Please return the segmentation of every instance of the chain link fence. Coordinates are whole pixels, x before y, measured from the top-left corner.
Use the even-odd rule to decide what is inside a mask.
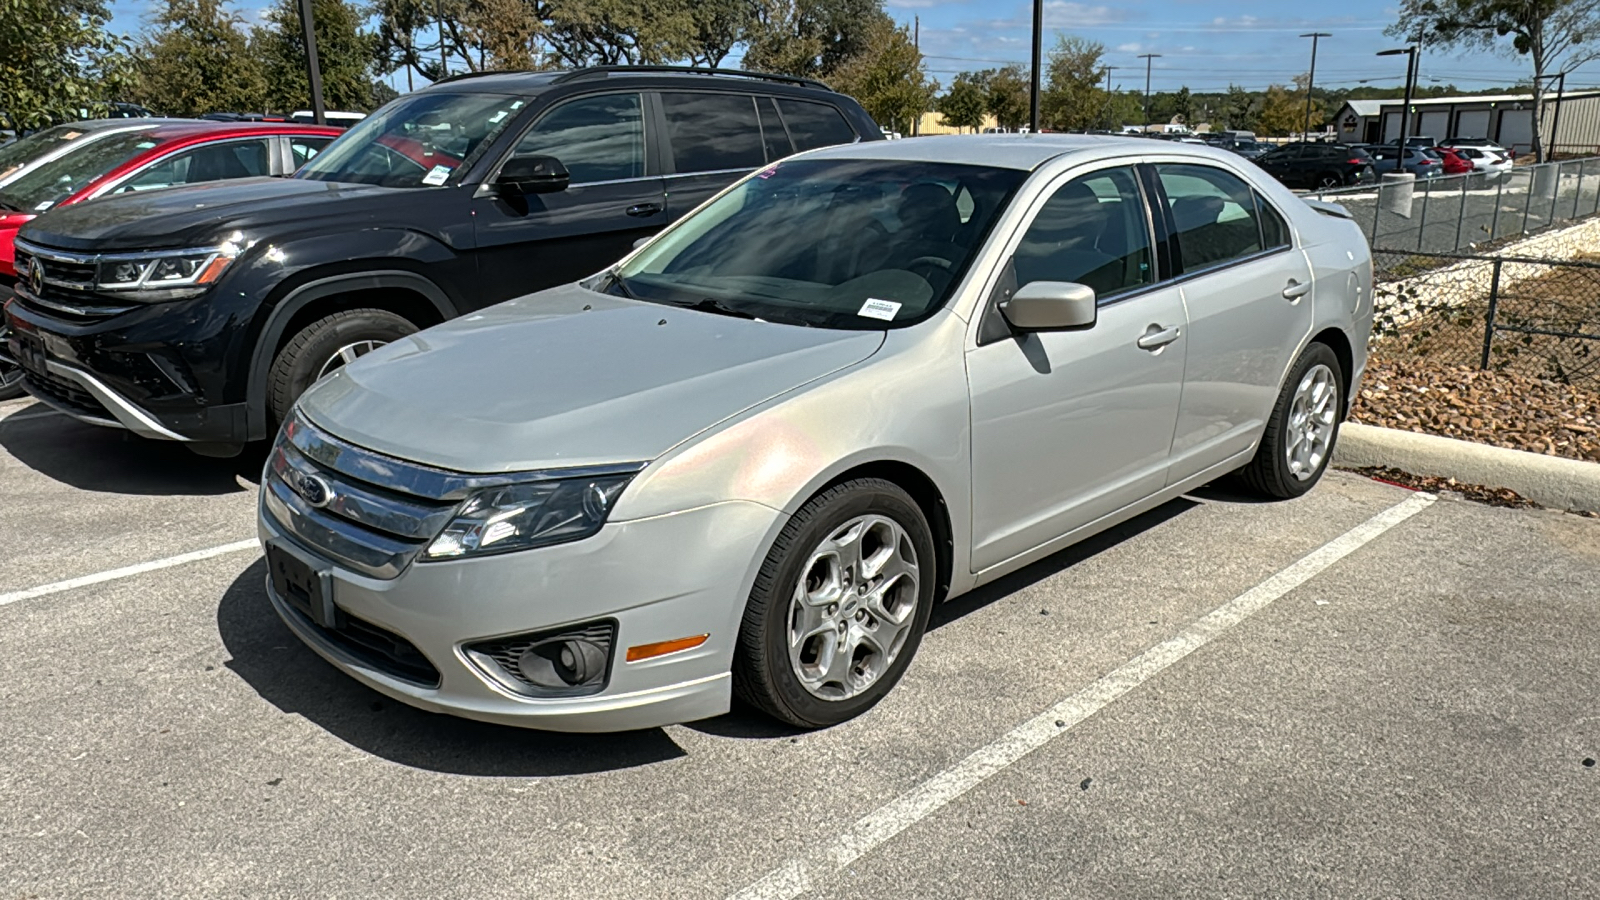
[[[1512,373],[1538,379],[1600,389],[1600,262],[1588,260],[1561,261],[1453,253],[1420,252],[1409,249],[1375,249],[1376,288],[1373,354],[1391,361],[1424,360],[1444,365],[1461,365]]]
[[[1367,235],[1372,246],[1424,253],[1449,253],[1538,231],[1600,213],[1600,157],[1515,167],[1499,175],[1471,174],[1418,180],[1412,185],[1383,184],[1319,192],[1309,195],[1345,206]],[[1408,188],[1413,192],[1408,216],[1394,211],[1399,197],[1393,193]]]

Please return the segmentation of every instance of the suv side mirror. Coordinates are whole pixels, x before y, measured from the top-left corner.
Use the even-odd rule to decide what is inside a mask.
[[[552,193],[566,190],[570,182],[570,174],[564,165],[556,158],[543,155],[528,154],[514,156],[504,164],[494,182],[496,186],[502,193],[515,196],[530,194]]]
[[[998,307],[1014,329],[1021,331],[1041,331],[1085,328],[1093,326],[1097,320],[1096,294],[1092,288],[1079,283],[1036,281],[1024,285]]]

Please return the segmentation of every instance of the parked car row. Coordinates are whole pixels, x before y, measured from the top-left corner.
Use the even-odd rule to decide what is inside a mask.
[[[643,728],[724,713],[735,695],[793,726],[824,727],[863,713],[894,687],[914,656],[935,605],[1230,472],[1267,497],[1297,497],[1321,478],[1363,369],[1372,313],[1371,258],[1361,231],[1339,206],[1302,201],[1238,155],[1191,144],[1063,135],[1002,135],[889,141],[856,102],[806,79],[605,67],[561,73],[494,73],[451,79],[393,101],[334,140],[288,178],[250,177],[54,201],[19,230],[3,348],[31,395],[77,419],[220,454],[272,437],[257,509],[271,604],[293,634],[349,676],[410,705],[498,723],[581,731]]]

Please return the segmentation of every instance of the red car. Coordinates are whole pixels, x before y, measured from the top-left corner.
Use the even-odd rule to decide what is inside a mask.
[[[1455,153],[1451,148],[1439,147],[1433,147],[1432,152],[1440,156],[1443,163],[1443,174],[1447,176],[1468,174],[1474,170],[1473,162]]]
[[[233,178],[288,175],[339,135],[344,129],[293,123],[184,122],[169,123],[107,136],[40,165],[0,188],[0,287],[15,279],[13,239],[21,226],[47,210],[111,194]]]

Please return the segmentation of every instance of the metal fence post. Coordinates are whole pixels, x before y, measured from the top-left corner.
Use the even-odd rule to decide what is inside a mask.
[[[1372,246],[1378,246],[1380,243],[1378,235],[1379,226],[1381,221],[1381,213],[1383,205],[1383,186],[1381,182],[1377,185],[1376,199],[1374,206],[1374,216],[1371,239]]]
[[[1456,233],[1452,250],[1459,250],[1461,246],[1462,230],[1465,216],[1468,185],[1471,175],[1463,175],[1460,190],[1461,197],[1460,208],[1458,213]]]
[[[1537,179],[1533,170],[1540,167],[1536,165],[1528,167],[1528,179],[1525,194],[1525,205],[1520,234],[1527,234],[1528,221],[1531,208],[1531,201]]]
[[[1581,193],[1587,160],[1579,161],[1579,168],[1571,219],[1576,220],[1579,216],[1579,208],[1581,201]]]
[[[1422,209],[1418,223],[1418,236],[1416,249],[1421,252],[1425,233],[1426,217],[1429,205],[1428,201],[1431,195],[1432,178],[1425,182],[1425,189],[1422,204]]]
[[[1480,370],[1487,370],[1490,365],[1490,359],[1498,302],[1498,296],[1503,260],[1497,257],[1493,262],[1489,300],[1480,366]]]
[[[1565,163],[1561,162],[1554,162],[1554,177],[1552,183],[1552,192],[1549,215],[1547,216],[1546,227],[1553,224],[1559,196],[1560,182],[1562,175],[1562,169]]]
[[[1490,235],[1491,240],[1497,239],[1498,221],[1500,214],[1503,198],[1505,183],[1509,178],[1509,173],[1502,173],[1497,185],[1497,191],[1495,199],[1495,206],[1491,222]]]

